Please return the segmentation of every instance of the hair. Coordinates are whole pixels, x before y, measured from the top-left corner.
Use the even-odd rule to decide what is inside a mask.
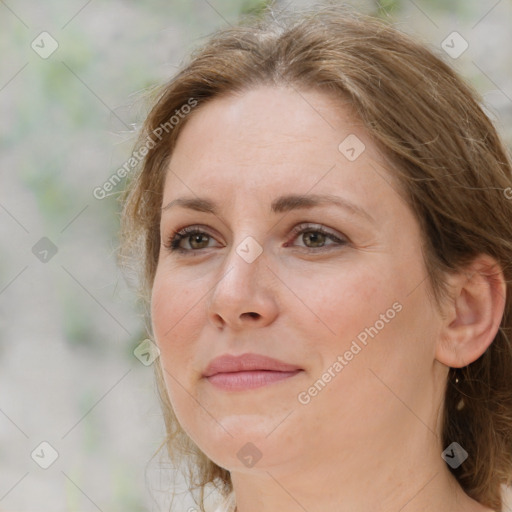
[[[484,111],[480,95],[455,72],[434,49],[404,33],[390,22],[329,2],[321,2],[306,10],[276,13],[272,6],[259,15],[245,15],[237,25],[215,31],[201,46],[193,50],[174,77],[151,97],[152,105],[135,147],[146,148],[145,156],[123,193],[118,261],[123,268],[134,269],[150,332],[150,297],[160,249],[159,223],[166,170],[180,132],[193,115],[212,99],[264,85],[292,87],[297,90],[319,90],[349,102],[382,155],[421,228],[421,240],[429,293],[438,307],[448,295],[446,276],[462,270],[481,253],[494,257],[503,272],[507,289],[505,309],[496,337],[483,355],[466,367],[449,369],[442,412],[442,442],[445,447],[455,440],[471,455],[456,469],[450,469],[464,491],[475,500],[498,512],[502,512],[502,485],[510,485],[512,472],[512,349],[509,337],[512,329],[512,201],[507,196],[512,184],[512,161],[493,124]],[[203,512],[205,487],[212,483],[224,496],[233,489],[229,471],[215,464],[198,448],[179,425],[167,395],[160,365],[154,364],[167,435],[163,445],[173,461],[188,461],[188,489],[201,489],[199,506]]]

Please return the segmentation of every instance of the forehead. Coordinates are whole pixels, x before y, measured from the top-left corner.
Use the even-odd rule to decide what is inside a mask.
[[[228,196],[236,192],[248,199],[252,196],[262,198],[285,192],[305,193],[309,191],[319,193],[343,191],[345,196],[368,201],[373,192],[378,195],[383,184],[389,187],[380,177],[384,171],[381,156],[347,102],[320,91],[264,86],[251,90],[223,96],[209,101],[195,110],[180,133],[170,161],[164,191],[164,201],[168,202],[180,195],[201,195],[207,189]]]
[[[331,142],[336,143],[344,130],[356,130],[363,131],[363,126],[348,102],[325,92],[314,90],[300,90],[287,87],[260,86],[253,89],[224,95],[208,101],[194,110],[178,138],[180,145],[194,143],[194,139],[199,139],[210,146],[214,144],[229,149],[231,154],[261,149],[262,145],[275,147],[284,144],[292,144],[302,141],[323,141],[325,146]],[[196,145],[194,155],[198,157],[204,154],[204,148]]]

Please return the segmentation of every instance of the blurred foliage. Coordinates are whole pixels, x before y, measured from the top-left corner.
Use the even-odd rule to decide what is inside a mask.
[[[417,3],[419,5],[430,10],[434,9],[443,12],[447,15],[453,14],[462,19],[464,17],[468,18],[472,15],[474,15],[474,4],[465,0],[452,0],[448,1],[444,0],[424,0]],[[496,2],[479,2],[483,8],[482,15],[495,3]]]
[[[83,346],[96,352],[105,352],[105,342],[102,343],[94,329],[93,315],[86,312],[83,307],[77,308],[77,301],[66,288],[60,296],[63,296],[62,307],[62,313],[63,331],[66,341],[72,346]]]
[[[118,508],[121,510],[137,512],[147,510],[144,502],[133,487],[131,476],[131,472],[127,470],[127,465],[122,461],[111,460],[111,465],[112,467],[111,476],[112,474],[111,483],[113,491],[111,509]]]
[[[381,0],[376,2],[376,10],[375,15],[381,17],[385,17],[391,14],[391,15],[401,8],[401,0]]]
[[[97,415],[87,413],[97,405],[99,408],[101,405],[98,401],[98,390],[94,387],[89,387],[84,390],[81,393],[78,400],[79,418],[83,418],[77,427],[83,432],[82,441],[82,446],[85,453],[92,453],[99,450],[102,446],[102,442],[101,435],[104,430],[99,423]]]
[[[272,3],[271,1],[261,0],[242,0],[240,7],[240,15],[257,15],[261,14],[268,5]]]

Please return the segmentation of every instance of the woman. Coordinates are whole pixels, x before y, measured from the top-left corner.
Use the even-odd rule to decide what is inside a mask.
[[[200,489],[199,509],[204,510],[204,489],[214,484],[225,497],[217,511],[408,511],[466,512],[503,511],[502,486],[510,484],[512,468],[512,352],[510,342],[512,315],[512,239],[511,162],[495,129],[479,105],[478,96],[438,56],[386,23],[326,3],[307,11],[277,18],[268,11],[262,22],[250,19],[213,35],[161,91],[145,123],[138,145],[146,158],[124,196],[121,257],[140,263],[142,295],[147,304],[150,335],[161,351],[156,369],[167,431],[166,448],[174,461],[188,460],[190,489]]]

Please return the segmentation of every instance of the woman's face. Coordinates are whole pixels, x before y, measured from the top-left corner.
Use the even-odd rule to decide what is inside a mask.
[[[427,276],[420,250],[420,231],[414,216],[395,189],[390,174],[360,122],[355,121],[344,104],[321,92],[262,86],[243,93],[213,100],[194,111],[181,133],[168,168],[162,207],[179,198],[206,199],[214,206],[216,214],[175,204],[162,211],[161,230],[162,243],[152,296],[152,321],[170,401],[184,430],[210,459],[233,472],[284,467],[289,473],[328,460],[352,462],[390,456],[412,436],[433,442],[447,369],[433,358],[441,322],[427,295]],[[202,375],[212,359],[225,354],[236,355],[253,353],[275,358],[302,370],[291,376],[254,388],[226,389]],[[310,208],[285,198],[298,194],[309,201],[325,194],[351,204],[353,208],[325,200]],[[182,252],[165,247],[174,231],[193,226],[203,234],[188,234],[175,244]]]

